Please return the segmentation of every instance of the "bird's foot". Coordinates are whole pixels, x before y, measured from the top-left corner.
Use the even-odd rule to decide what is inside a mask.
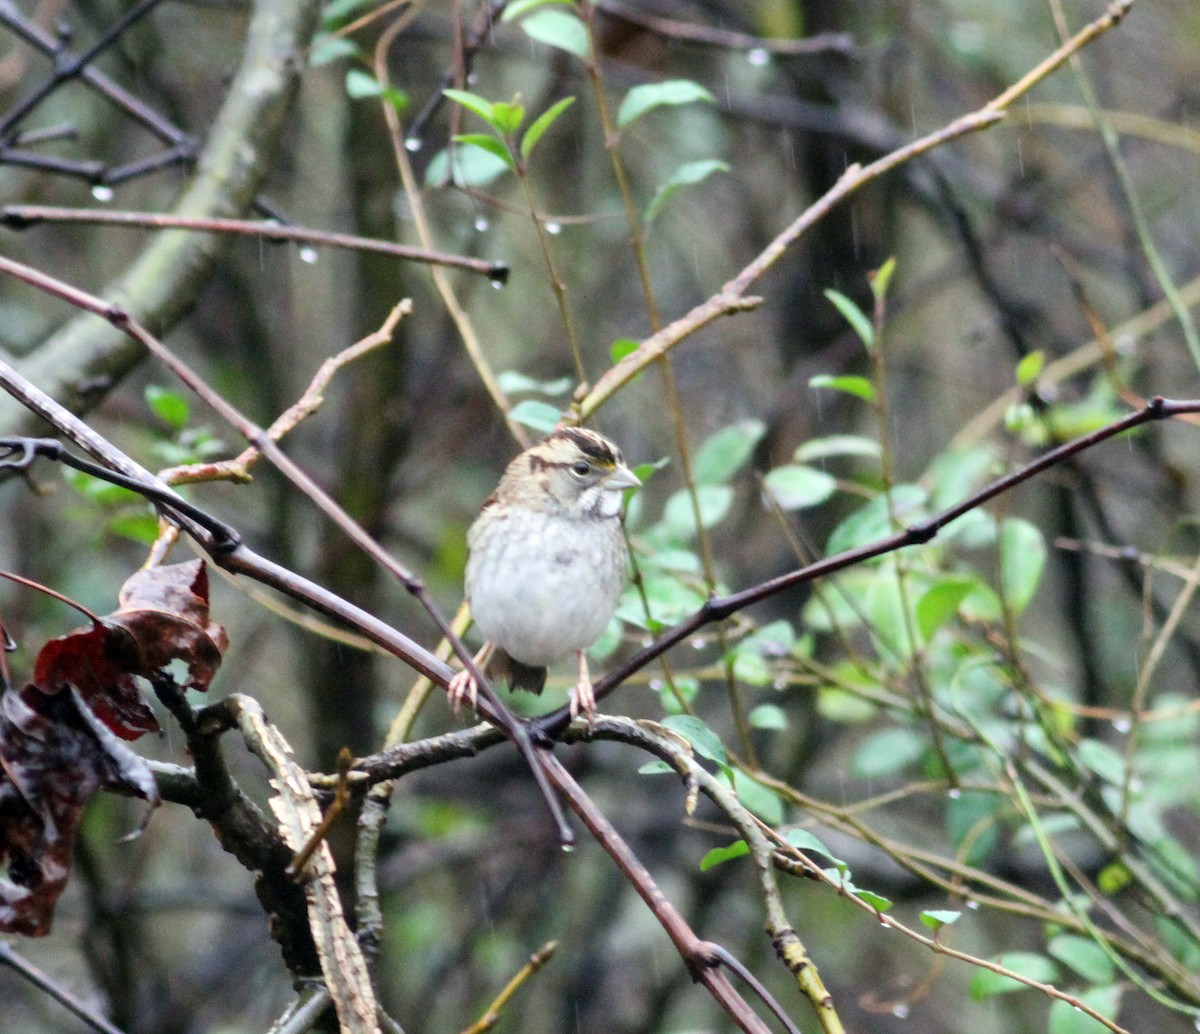
[[[587,665],[586,657],[583,651],[578,651],[579,665],[579,680],[570,693],[570,715],[572,719],[582,717],[591,726],[596,716],[596,701]]]

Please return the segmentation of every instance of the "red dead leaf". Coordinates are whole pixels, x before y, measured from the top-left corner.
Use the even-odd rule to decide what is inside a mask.
[[[145,762],[118,741],[94,715],[78,690],[48,695],[30,684],[18,691],[10,690],[0,697],[0,931],[40,936],[49,932],[55,904],[67,882],[71,857],[83,808],[100,787],[131,793],[157,804],[157,787]]]
[[[53,695],[67,686],[76,688],[95,716],[119,736],[131,740],[159,729],[158,721],[140,694],[139,678],[165,677],[174,680],[170,667],[180,661],[188,673],[182,688],[207,691],[228,641],[222,628],[208,618],[208,576],[201,560],[136,572],[121,588],[119,609],[101,621],[48,642],[39,653],[34,670],[34,684],[44,692]]]

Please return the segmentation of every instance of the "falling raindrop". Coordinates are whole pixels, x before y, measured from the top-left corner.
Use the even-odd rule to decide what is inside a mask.
[[[316,249],[310,246],[302,246],[299,250],[298,254],[301,261],[308,264],[316,264],[318,261],[318,253]]]
[[[961,788],[955,787],[948,790],[948,797],[953,800],[959,800],[962,796],[962,792]]]
[[[562,227],[560,223],[550,221],[545,224],[545,228],[548,233],[552,235],[557,235],[561,233]]]
[[[494,289],[501,290],[505,285],[504,279],[500,277],[492,277],[489,282]]]
[[[572,843],[562,843],[561,846],[564,853],[571,853],[575,851],[576,844]]]
[[[760,47],[756,47],[749,50],[746,56],[749,63],[755,67],[761,67],[767,65],[770,60],[770,53],[766,48]]]
[[[476,85],[478,81],[478,74],[474,72],[470,72],[466,77],[466,85]]]
[[[112,188],[103,184],[95,184],[92,188],[91,192],[93,197],[98,201],[105,202],[112,200],[114,193]]]
[[[649,682],[649,687],[652,692],[660,692],[663,687],[663,681],[658,678],[652,678]]]
[[[971,910],[977,910],[981,907],[978,901],[972,899],[966,902],[966,907]]]
[[[490,225],[488,218],[486,216],[481,214],[476,217],[474,221],[474,227],[476,231],[482,233],[488,230]]]
[[[418,152],[423,147],[423,142],[419,137],[411,136],[406,139],[404,145],[406,150],[412,153]]]
[[[691,644],[694,650],[701,650],[706,648],[707,644],[707,639],[702,636],[697,636],[692,639]]]
[[[1122,715],[1115,717],[1112,721],[1112,725],[1115,731],[1124,734],[1129,732],[1132,727],[1132,723],[1130,717],[1126,715]]]
[[[891,1011],[893,1016],[902,1019],[907,1018],[909,1014],[909,1007],[907,1003],[900,1002],[895,1004]]]

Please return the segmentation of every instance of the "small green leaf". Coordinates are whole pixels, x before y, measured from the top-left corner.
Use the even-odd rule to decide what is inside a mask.
[[[351,40],[342,37],[332,36],[325,36],[314,42],[309,54],[309,66],[314,67],[323,66],[344,58],[359,56],[360,50]]]
[[[774,791],[740,770],[732,770],[732,781],[735,794],[744,806],[759,818],[771,826],[777,826],[784,821],[784,804],[780,796]]]
[[[745,840],[738,840],[727,846],[712,849],[705,854],[700,862],[700,871],[705,872],[724,862],[749,854],[749,847]]]
[[[938,579],[921,597],[916,604],[916,615],[917,627],[922,639],[928,641],[945,623],[956,615],[962,602],[979,584],[974,578],[950,576]]]
[[[63,477],[71,487],[90,501],[102,506],[113,506],[139,501],[142,497],[133,490],[104,481],[80,471],[63,468]]]
[[[717,525],[726,517],[732,505],[734,497],[733,489],[726,485],[697,485],[696,492],[701,523],[706,529]],[[681,490],[669,498],[664,508],[664,520],[670,529],[679,535],[690,538],[696,533],[695,516],[691,499],[686,490]]]
[[[568,52],[586,60],[590,52],[588,32],[582,20],[573,13],[555,10],[539,10],[522,20],[520,27],[531,39]]]
[[[749,725],[753,728],[775,731],[785,731],[788,727],[787,715],[782,708],[774,704],[759,704],[750,711],[748,717]]]
[[[876,707],[873,703],[854,693],[839,687],[824,686],[819,689],[817,699],[818,713],[830,721],[849,724],[867,721],[876,714]]]
[[[640,342],[636,340],[628,338],[621,338],[614,341],[610,347],[610,356],[613,363],[615,365],[628,356],[634,353],[640,346]]]
[[[655,461],[636,465],[634,466],[633,471],[640,481],[644,484],[654,473],[668,465],[670,461],[668,457],[663,457]]]
[[[1004,968],[1041,983],[1050,983],[1058,980],[1058,970],[1049,958],[1030,952],[1010,952],[1002,955],[995,961]],[[990,970],[981,969],[976,971],[970,983],[970,995],[977,1000],[984,1000],[993,996],[1027,989],[1027,985]]]
[[[507,147],[502,141],[485,134],[460,134],[453,137],[454,142],[463,146],[470,146],[486,151],[503,162],[509,169],[515,169],[515,163]]]
[[[798,462],[805,463],[836,456],[859,456],[880,457],[881,448],[878,442],[872,439],[855,435],[831,435],[810,440],[800,445],[796,450],[793,458]]]
[[[500,373],[497,378],[497,382],[502,391],[511,394],[530,392],[535,392],[553,397],[562,395],[569,391],[574,382],[571,377],[564,377],[549,381],[541,381],[514,370],[508,370]]]
[[[660,185],[644,212],[644,221],[648,224],[653,222],[668,200],[682,187],[698,184],[716,172],[729,172],[731,167],[725,162],[714,159],[708,159],[684,163],[677,167],[664,183]]]
[[[672,715],[664,718],[661,724],[687,741],[699,755],[724,767],[728,766],[727,755],[719,737],[699,718],[689,715]]]
[[[701,101],[715,104],[714,96],[701,85],[691,80],[668,80],[662,82],[635,86],[627,93],[618,110],[617,121],[618,128],[624,128],[648,111],[660,106],[674,106]]]
[[[1132,884],[1133,880],[1132,872],[1121,862],[1115,861],[1103,866],[1097,876],[1097,885],[1101,892],[1107,896],[1111,897],[1116,895]]]
[[[524,15],[538,7],[553,3],[570,6],[571,0],[516,0],[506,6],[500,20],[505,23],[514,21]]]
[[[504,135],[514,134],[526,116],[524,106],[515,98],[512,102],[494,102],[492,106],[492,112],[495,128]]]
[[[1009,518],[1000,523],[1001,582],[1005,601],[1015,614],[1021,614],[1033,599],[1047,558],[1047,550],[1042,532],[1034,524],[1019,518]]]
[[[911,729],[896,727],[875,732],[859,745],[850,762],[850,771],[857,778],[865,779],[891,776],[914,763],[921,757],[925,749],[925,740]]]
[[[498,128],[493,113],[493,107],[492,103],[480,96],[470,92],[451,88],[445,88],[442,94],[471,111],[494,128]]]
[[[853,300],[840,292],[832,289],[826,289],[823,294],[839,311],[862,341],[868,350],[872,349],[875,344],[874,328],[870,319]]]
[[[1047,1034],[1108,1034],[1110,1029],[1068,1001],[1057,999],[1051,1002],[1048,1015]],[[1120,984],[1089,988],[1078,995],[1079,1000],[1110,1020],[1115,1020],[1119,1011],[1122,989]]]
[[[374,0],[332,0],[321,10],[321,25],[323,30],[327,32],[335,31],[346,20],[362,9],[370,5]]]
[[[653,760],[642,765],[636,770],[640,774],[663,774],[674,773],[675,769],[671,765],[664,761],[660,760]]]
[[[1016,376],[1017,384],[1021,386],[1028,386],[1035,382],[1044,367],[1045,355],[1042,350],[1035,350],[1024,356],[1017,365]]]
[[[869,890],[861,889],[854,889],[852,892],[853,896],[881,913],[889,910],[893,904],[892,900]]]
[[[809,387],[837,390],[854,396],[869,402],[874,402],[876,395],[875,390],[871,381],[865,377],[853,375],[822,375],[811,376],[808,382]]]
[[[896,267],[897,261],[894,256],[888,258],[879,269],[868,273],[868,281],[873,295],[877,303],[886,298],[892,277]]]
[[[507,419],[545,433],[552,431],[558,425],[563,413],[557,408],[547,403],[534,399],[527,399],[520,402],[509,411]]]
[[[1049,954],[1089,983],[1093,985],[1103,985],[1111,983],[1116,977],[1116,966],[1104,949],[1092,939],[1076,935],[1062,934],[1051,939],[1046,946]]]
[[[180,430],[186,425],[190,416],[190,407],[186,399],[177,392],[155,385],[148,385],[145,389],[144,395],[151,411],[162,421],[174,430]]]
[[[520,144],[520,151],[523,159],[528,159],[533,150],[543,135],[553,124],[564,111],[574,103],[575,97],[569,96],[559,101],[544,112],[536,119],[525,133]]]
[[[998,843],[1000,817],[1009,804],[1004,797],[980,791],[964,791],[958,796],[953,796],[946,802],[945,823],[949,837],[965,863],[975,865],[984,862]]]
[[[785,836],[786,843],[803,852],[817,852],[828,858],[840,869],[845,869],[846,863],[839,859],[816,835],[805,829],[795,828],[788,831]]]
[[[355,68],[347,71],[345,78],[345,88],[348,96],[355,100],[378,97],[382,95],[385,88],[375,77],[360,69]]]
[[[698,484],[721,484],[729,481],[746,462],[765,432],[767,426],[759,419],[745,419],[737,422],[719,430],[705,440],[697,450],[693,462],[693,475]]]
[[[818,505],[829,499],[837,488],[836,479],[822,471],[812,467],[800,465],[784,465],[768,472],[764,479],[764,486],[779,507],[785,510],[794,510]]]
[[[150,545],[156,540],[159,531],[158,518],[153,514],[147,513],[121,515],[114,517],[107,522],[106,527],[110,533],[133,541],[143,545]]]
[[[1076,749],[1078,760],[1089,770],[1105,782],[1113,786],[1123,786],[1126,779],[1126,763],[1121,754],[1102,741],[1086,737],[1080,741]]]
[[[920,913],[920,920],[928,927],[936,932],[944,926],[954,924],[961,916],[961,911],[945,910],[925,910]]]
[[[876,541],[891,533],[892,529],[886,496],[881,495],[870,501],[848,516],[831,534],[825,551],[831,555]],[[911,523],[922,516],[927,494],[917,485],[901,484],[891,490],[892,508],[901,525]]]

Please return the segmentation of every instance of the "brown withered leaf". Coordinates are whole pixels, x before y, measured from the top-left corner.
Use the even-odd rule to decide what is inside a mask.
[[[49,694],[30,684],[19,690],[9,690],[0,697],[0,931],[36,936],[48,934],[57,899],[66,885],[73,849],[84,807],[99,787],[133,794],[157,804],[157,787],[146,763],[121,743],[92,711],[79,690]]]
[[[172,662],[181,662],[188,672],[182,688],[207,691],[228,641],[223,629],[209,619],[207,571],[202,560],[136,572],[121,589],[118,610],[87,628],[79,629],[44,644],[35,664],[33,681],[44,693],[53,694],[68,686],[75,687],[97,718],[118,735],[131,740],[159,729],[157,720],[141,694],[139,679],[154,676],[171,677]]]

